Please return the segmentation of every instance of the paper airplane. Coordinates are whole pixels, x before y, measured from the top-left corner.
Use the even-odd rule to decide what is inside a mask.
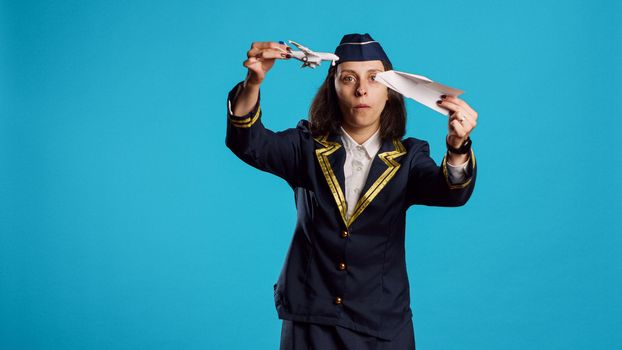
[[[446,86],[433,81],[426,77],[392,70],[376,74],[375,80],[400,93],[404,96],[412,99],[444,115],[449,116],[450,111],[446,109],[439,107],[436,102],[441,99],[440,96],[444,95],[456,97],[463,93],[464,91]]]

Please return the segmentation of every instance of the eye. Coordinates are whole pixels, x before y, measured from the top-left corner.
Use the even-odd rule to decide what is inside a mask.
[[[373,81],[376,81],[376,74],[374,74],[369,78]]]
[[[343,81],[348,83],[350,82],[354,82],[355,80],[354,76],[348,75],[342,78]]]

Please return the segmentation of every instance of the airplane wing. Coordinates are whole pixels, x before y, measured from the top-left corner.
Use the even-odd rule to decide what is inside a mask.
[[[307,48],[296,42],[289,40],[290,43],[294,45],[300,50],[302,51],[306,54],[311,55],[317,55],[313,51]]]

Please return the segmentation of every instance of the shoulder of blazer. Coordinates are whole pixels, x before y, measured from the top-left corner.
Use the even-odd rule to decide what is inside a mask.
[[[296,128],[304,132],[310,133],[309,122],[309,121],[305,119],[302,119],[297,123]]]
[[[410,155],[410,156],[414,156],[417,152],[421,151],[423,146],[429,145],[427,141],[419,139],[413,137],[410,137],[406,138],[401,141],[404,146]]]

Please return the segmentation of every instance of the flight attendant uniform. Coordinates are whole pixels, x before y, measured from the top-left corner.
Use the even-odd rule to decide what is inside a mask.
[[[350,350],[406,350],[415,349],[414,329],[412,323],[412,319],[409,320],[392,340],[386,340],[338,326],[327,326],[304,322],[300,322],[287,320],[283,320],[281,333],[280,350],[314,349],[333,350],[331,349]]]
[[[415,138],[380,140],[378,132],[362,145],[358,145],[342,128],[340,133],[312,136],[307,120],[301,120],[295,128],[274,132],[263,126],[259,99],[251,112],[244,116],[233,116],[231,105],[241,88],[240,83],[229,92],[228,102],[226,146],[243,161],[256,168],[276,175],[286,180],[294,193],[298,216],[290,247],[274,291],[275,305],[279,316],[282,320],[281,349],[357,349],[383,349],[402,350],[415,348],[409,285],[406,269],[404,244],[406,210],[414,204],[438,206],[460,206],[465,204],[473,192],[476,175],[475,155],[471,149],[467,163],[458,167],[450,167],[444,158],[439,168],[429,154],[429,143]],[[345,36],[335,52],[342,61],[389,60],[379,44],[368,35],[351,34]]]

